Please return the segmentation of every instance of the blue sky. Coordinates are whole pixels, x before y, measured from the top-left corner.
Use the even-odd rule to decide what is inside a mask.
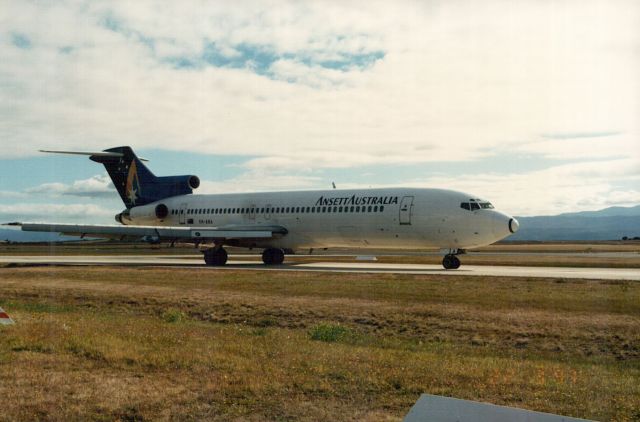
[[[72,2],[68,3],[11,2],[0,10],[0,158],[0,220],[109,222],[122,207],[101,166],[81,157],[39,155],[38,149],[98,150],[130,144],[158,175],[197,173],[203,181],[200,193],[328,188],[333,180],[339,187],[400,186],[453,188],[487,198],[509,213],[520,215],[546,214],[640,204],[640,108],[639,5],[634,1],[519,2],[517,6],[494,0],[483,2],[420,2],[372,3],[367,9],[354,4],[292,2],[220,4],[199,1],[172,3],[159,7],[154,3]]]

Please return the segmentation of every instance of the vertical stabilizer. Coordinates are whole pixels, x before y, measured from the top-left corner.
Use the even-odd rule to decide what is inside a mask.
[[[120,156],[114,156],[92,155],[89,158],[93,161],[101,163],[104,165],[111,179],[127,208],[152,202],[157,199],[151,198],[146,188],[156,183],[157,178],[143,163],[135,154],[131,148],[127,146],[122,146],[108,149],[104,151],[118,154]]]

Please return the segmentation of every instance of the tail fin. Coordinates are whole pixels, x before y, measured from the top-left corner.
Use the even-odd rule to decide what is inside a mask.
[[[126,207],[130,208],[151,203],[166,198],[179,195],[191,194],[200,184],[199,178],[193,175],[158,177],[151,172],[129,146],[124,146],[107,149],[101,152],[53,151],[41,151],[68,154],[89,155],[90,160],[103,164]]]
[[[151,199],[146,191],[148,186],[156,184],[157,178],[142,162],[135,154],[131,148],[126,146],[107,149],[104,152],[117,153],[113,155],[91,155],[89,158],[93,161],[100,163],[104,165],[111,179],[127,208],[148,203],[161,198]]]
[[[89,159],[103,164],[107,171],[127,208],[143,205],[173,196],[191,194],[200,184],[199,178],[193,175],[158,177],[151,172],[135,154],[129,146],[123,146],[103,150],[108,153],[117,153],[119,157],[99,155],[91,155]]]

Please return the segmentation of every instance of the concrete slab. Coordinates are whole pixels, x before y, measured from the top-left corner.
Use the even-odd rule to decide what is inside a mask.
[[[31,256],[13,256],[5,255],[0,257],[0,264],[53,265],[94,265],[194,267],[217,271],[223,270],[300,271],[366,273],[427,274],[449,276],[538,277],[547,278],[625,280],[640,281],[640,269],[634,268],[551,267],[492,266],[464,265],[456,270],[445,270],[439,265],[415,264],[400,264],[356,261],[350,262],[332,262],[329,257],[326,262],[298,263],[294,261],[274,266],[264,266],[259,259],[248,261],[236,261],[232,255],[227,265],[223,267],[207,267],[200,256],[180,256],[129,255],[123,256],[114,255],[96,256],[87,255]]]
[[[423,394],[405,417],[403,422],[477,422],[481,421],[494,422],[588,422],[588,420],[533,411],[511,407],[500,406],[492,404],[434,395]]]

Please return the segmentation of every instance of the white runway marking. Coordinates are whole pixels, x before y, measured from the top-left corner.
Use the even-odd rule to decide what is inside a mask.
[[[532,277],[588,279],[625,280],[640,281],[640,269],[609,268],[557,267],[484,266],[478,265],[463,265],[459,270],[445,270],[439,265],[415,264],[401,264],[370,262],[331,262],[328,256],[327,262],[297,263],[293,260],[280,266],[264,266],[258,259],[250,261],[240,261],[231,259],[225,267],[207,267],[200,256],[157,255],[93,256],[83,256],[0,256],[0,263],[67,265],[105,265],[128,266],[167,266],[205,268],[213,270],[255,270],[305,271],[345,272],[358,273],[434,274],[441,275],[512,277]]]

